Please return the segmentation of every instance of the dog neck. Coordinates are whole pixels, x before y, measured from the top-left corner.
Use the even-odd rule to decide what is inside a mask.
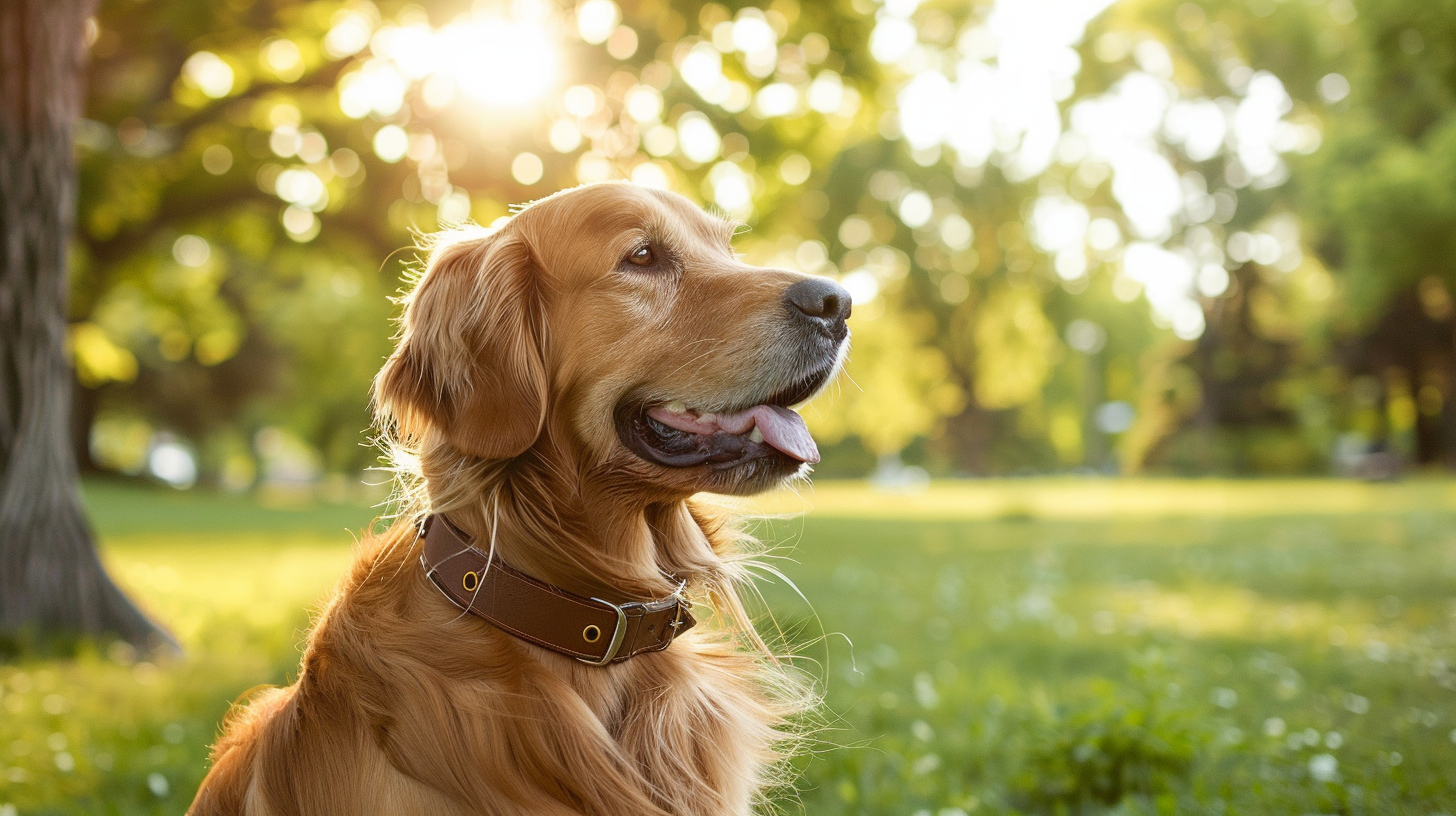
[[[547,456],[527,455],[508,462],[470,462],[457,457],[444,468],[426,468],[425,474],[432,512],[445,514],[473,538],[476,547],[535,578],[579,594],[625,600],[644,600],[666,597],[683,585],[717,581],[724,569],[723,559],[710,541],[709,532],[717,533],[718,523],[683,499],[631,503],[602,480],[591,478],[588,468],[554,466]]]

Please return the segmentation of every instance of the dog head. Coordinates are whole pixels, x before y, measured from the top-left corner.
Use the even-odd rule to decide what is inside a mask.
[[[847,351],[850,296],[830,280],[742,264],[731,248],[732,225],[708,215],[679,195],[618,183],[578,187],[535,203],[494,232],[480,230],[449,234],[436,245],[422,278],[407,298],[398,345],[375,381],[377,407],[399,436],[481,459],[502,460],[567,452],[592,472],[684,496],[702,490],[745,494],[770,487],[818,461],[817,448],[793,406],[812,398],[834,377]]]

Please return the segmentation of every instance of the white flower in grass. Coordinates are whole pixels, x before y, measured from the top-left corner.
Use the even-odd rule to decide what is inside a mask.
[[[167,797],[170,791],[170,785],[166,777],[160,773],[154,772],[147,777],[147,785],[149,789],[156,797],[161,798]]]
[[[1321,782],[1330,782],[1336,778],[1338,771],[1338,760],[1330,754],[1322,753],[1311,757],[1308,763],[1309,772],[1312,778]]]

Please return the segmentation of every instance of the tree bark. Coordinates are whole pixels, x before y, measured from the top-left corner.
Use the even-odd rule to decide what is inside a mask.
[[[77,189],[71,130],[81,109],[86,25],[96,0],[0,0],[0,465],[0,635],[7,640],[54,640],[86,635],[117,636],[142,649],[173,642],[126,598],[105,573],[81,502],[70,435],[72,376],[66,350],[68,282],[67,249],[73,226]]]

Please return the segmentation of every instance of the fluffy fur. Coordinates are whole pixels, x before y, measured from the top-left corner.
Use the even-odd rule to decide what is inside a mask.
[[[739,493],[758,491],[793,474],[753,462],[727,472],[654,466],[626,451],[613,429],[613,415],[625,399],[684,399],[705,410],[760,398],[802,375],[803,364],[783,328],[782,291],[801,275],[744,266],[731,251],[732,226],[706,215],[679,197],[622,184],[581,187],[534,204],[496,232],[469,230],[443,236],[406,302],[397,347],[375,382],[379,427],[402,479],[402,511],[392,528],[363,540],[352,566],[310,632],[297,683],[257,693],[230,714],[191,814],[291,814],[591,814],[595,816],[720,816],[749,813],[781,754],[788,718],[806,702],[802,688],[761,646],[739,602],[740,537],[730,519],[690,498],[700,490]],[[598,669],[524,643],[451,606],[422,573],[415,525],[428,512],[447,513],[498,559],[584,596],[665,598],[684,580],[704,622],[665,650]],[[638,274],[620,260],[647,239],[672,263]]]

